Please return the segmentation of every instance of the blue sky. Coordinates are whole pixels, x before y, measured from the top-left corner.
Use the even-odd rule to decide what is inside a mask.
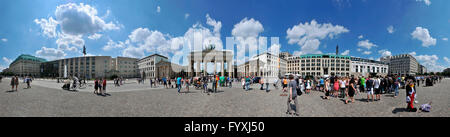
[[[289,52],[296,55],[315,53],[334,53],[335,47],[338,43],[341,52],[347,55],[368,58],[376,60],[382,56],[402,54],[412,54],[423,64],[433,71],[439,71],[450,66],[450,44],[447,39],[450,35],[450,1],[446,0],[303,0],[296,1],[288,0],[148,0],[114,0],[110,1],[102,0],[1,0],[0,5],[0,56],[0,69],[6,68],[19,54],[29,54],[45,58],[49,60],[68,57],[81,56],[82,46],[86,44],[88,55],[98,55],[140,57],[156,53],[171,56],[179,53],[188,43],[179,39],[188,39],[198,31],[205,37],[211,37],[214,43],[220,43],[225,45],[226,37],[236,36],[279,37],[280,50]]]

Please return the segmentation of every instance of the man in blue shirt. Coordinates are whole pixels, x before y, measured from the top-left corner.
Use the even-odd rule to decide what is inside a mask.
[[[176,82],[178,90],[178,93],[180,93],[181,85],[181,77],[178,77]]]

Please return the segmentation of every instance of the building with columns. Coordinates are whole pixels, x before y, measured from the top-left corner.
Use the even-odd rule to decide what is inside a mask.
[[[196,77],[212,75],[217,74],[215,75],[232,77],[234,72],[233,65],[233,52],[229,50],[225,50],[205,49],[207,50],[189,52],[191,53],[187,56],[187,58],[189,62],[187,68],[188,77]],[[211,71],[211,68],[208,69],[208,64],[212,64],[213,65],[213,69]]]
[[[287,68],[287,72],[293,74],[298,74],[304,76],[322,76],[326,75],[333,76],[350,76],[350,56],[337,55],[329,54],[311,54],[307,55],[303,55],[290,57],[288,59]]]
[[[252,76],[259,77],[265,77],[278,78],[284,75],[287,71],[287,63],[286,59],[280,57],[280,56],[269,53],[263,53],[253,57],[248,61],[244,63],[237,66],[237,71],[238,77]]]
[[[162,55],[157,54],[153,54],[151,55],[138,60],[137,63],[139,71],[139,74],[141,78],[157,78],[157,73],[158,73],[156,69],[156,64],[163,61],[168,62],[168,58]]]
[[[359,58],[355,57],[351,57],[351,74],[355,76],[364,76],[366,77],[372,74],[375,74],[379,76],[384,76],[388,75],[388,71],[389,67],[388,65],[382,62],[368,59]]]

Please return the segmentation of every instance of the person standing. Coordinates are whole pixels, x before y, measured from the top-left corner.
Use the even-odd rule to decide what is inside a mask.
[[[105,96],[106,94],[106,89],[107,81],[104,77],[102,83],[102,89],[103,87],[102,91],[102,95]]]
[[[98,77],[94,82],[94,94],[98,94],[98,90],[99,86],[98,87],[99,83]]]
[[[185,84],[187,92],[189,92],[190,81],[191,83],[190,79],[187,78],[185,81]]]
[[[360,92],[365,92],[366,86],[366,79],[363,77],[361,77],[360,82],[361,86],[360,84]]]
[[[356,88],[354,87],[356,87],[355,83],[355,79],[353,77],[349,82],[348,97],[349,97],[345,102],[347,105],[349,100],[353,103],[354,103],[354,96],[356,92]]]
[[[331,99],[329,98],[330,92],[330,88],[331,90],[330,84],[330,80],[327,78],[324,83],[324,87],[325,99]]]
[[[398,96],[399,90],[398,92],[400,85],[400,78],[398,77],[394,79],[396,80],[395,81],[393,87],[394,85],[394,92],[395,90],[394,94],[394,98],[396,98]]]
[[[413,105],[414,105],[414,101],[416,96],[416,89],[414,85],[413,81],[409,81],[407,86],[406,87],[406,96],[407,110],[410,111],[415,112],[416,110]]]
[[[32,82],[30,77],[28,75],[26,78],[27,88],[31,88],[31,84],[30,86],[31,82]]]
[[[340,96],[341,98],[345,98],[345,97],[346,85],[345,87],[346,84],[345,79],[341,78],[340,78],[339,82],[340,88]]]
[[[181,84],[182,78],[181,77],[177,77],[176,82],[176,86],[178,90],[178,93],[180,93],[181,88]],[[169,86],[171,84],[169,80]]]
[[[15,83],[15,76],[14,76],[10,78],[12,79],[11,80],[10,84],[12,87],[12,89],[10,90],[14,91]]]
[[[298,108],[297,91],[296,92],[297,86],[297,84],[295,80],[294,81],[294,77],[295,76],[291,75],[289,77],[290,82],[289,80],[289,94],[287,102],[287,108],[288,106],[286,114],[292,114],[291,111],[292,110],[291,106],[291,102],[294,101],[295,111],[294,115],[297,116],[299,116],[298,111],[299,111]]]
[[[381,95],[380,83],[381,83],[379,78],[377,77],[375,77],[374,82],[375,97],[376,99],[374,100],[379,101],[381,96],[380,93]]]
[[[269,92],[269,78],[265,78],[266,90],[266,92]]]
[[[321,77],[319,81],[320,85],[320,90],[319,88],[320,91],[324,92],[324,79]]]
[[[369,97],[371,97],[373,102],[374,100],[374,95],[373,88],[374,80],[371,78],[369,76],[366,84],[367,86],[367,102],[369,102]]]
[[[245,78],[246,91],[250,90],[249,89],[250,83],[251,81],[249,77],[247,76],[246,80]]]
[[[246,79],[244,78],[242,78],[241,81],[243,89],[246,90],[246,84],[245,86],[246,81],[245,83]]]
[[[309,94],[312,87],[311,86],[311,81],[309,78],[306,82],[306,94]]]
[[[334,78],[333,91],[333,95],[335,98],[338,97],[339,86],[339,82],[337,78]]]

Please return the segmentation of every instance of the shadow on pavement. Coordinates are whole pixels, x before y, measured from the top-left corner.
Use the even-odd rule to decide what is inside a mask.
[[[4,91],[7,93],[11,93],[16,91],[13,90]]]
[[[410,112],[405,108],[396,108],[391,112],[394,114],[398,113],[399,112]]]

